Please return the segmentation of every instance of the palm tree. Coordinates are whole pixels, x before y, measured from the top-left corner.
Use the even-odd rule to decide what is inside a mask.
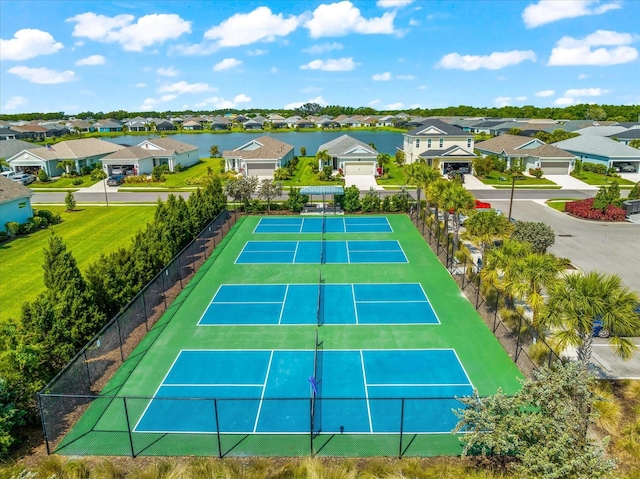
[[[463,238],[467,239],[479,245],[483,261],[488,246],[498,239],[506,239],[510,234],[513,226],[508,219],[504,215],[498,214],[494,209],[486,211],[480,211],[473,214],[465,221],[465,231],[463,234]]]
[[[323,151],[318,151],[315,157],[319,162],[319,163],[318,167],[320,171],[326,166],[327,166],[329,160],[331,160],[331,156],[328,154],[327,150],[321,150]]]
[[[386,166],[387,168],[391,162],[391,159],[389,154],[383,153],[385,154],[380,154],[377,156],[377,160],[378,166],[382,168],[382,170],[383,174],[384,174]]]
[[[460,184],[456,182],[452,182],[448,188],[444,190],[442,198],[442,206],[444,210],[452,214],[452,218],[454,237],[454,252],[458,250],[460,223],[460,214],[465,214],[472,210],[475,204],[475,199],[473,195]],[[445,228],[448,232],[448,225],[445,224]]]
[[[638,323],[638,316],[634,309],[639,301],[638,295],[624,286],[619,276],[592,271],[587,273],[568,274],[557,284],[550,289],[548,301],[540,317],[540,324],[550,328],[553,336],[561,348],[572,346],[577,347],[577,358],[583,369],[588,366],[592,352],[594,320],[602,321],[602,326],[610,332],[609,342],[618,356],[624,359],[629,359],[636,348],[632,342],[624,336],[631,334]]]
[[[430,183],[425,192],[428,202],[434,205],[435,209],[435,215],[436,221],[438,221],[439,213],[439,209],[442,204],[442,199],[445,190],[449,187],[451,183],[441,178],[434,181]],[[448,212],[445,212],[445,222],[449,221],[448,220]]]
[[[423,189],[425,192],[426,202],[425,209],[427,213],[430,212],[428,195],[426,195],[426,191],[429,185],[441,177],[439,170],[428,166],[424,163],[416,163],[409,166],[409,174],[407,179],[407,183],[416,185],[417,201],[419,209],[421,202],[421,193]]]
[[[499,289],[504,290],[505,286],[503,282],[504,274],[510,263],[524,257],[532,252],[530,243],[523,242],[507,239],[505,239],[500,247],[490,249],[483,253],[484,266],[480,274],[482,279]]]

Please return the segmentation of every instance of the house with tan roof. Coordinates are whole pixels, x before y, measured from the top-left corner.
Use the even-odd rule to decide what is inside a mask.
[[[375,175],[377,171],[377,158],[379,153],[371,146],[346,134],[344,134],[318,147],[318,152],[326,151],[330,158],[324,163],[318,159],[318,166],[321,171],[326,166],[331,166],[333,170],[337,170],[341,169],[345,175]]]
[[[480,152],[483,157],[494,155],[504,159],[509,169],[517,163],[526,171],[530,168],[540,168],[545,175],[568,175],[574,167],[576,156],[572,153],[552,145],[548,145],[539,139],[506,134],[475,144],[476,150]]]
[[[93,165],[109,154],[124,148],[123,146],[96,138],[84,138],[86,139],[69,140],[46,146],[22,151],[8,159],[9,166],[15,171],[29,172],[35,174],[40,169],[44,169],[50,177],[59,176],[65,171],[56,165],[65,160],[75,161],[75,171],[80,171],[83,167]]]
[[[0,227],[4,228],[4,225],[9,222],[25,223],[29,217],[33,217],[33,212],[30,200],[34,192],[31,189],[18,182],[13,181],[3,176],[0,176]]]
[[[222,155],[225,160],[227,170],[234,170],[246,176],[272,177],[275,170],[286,165],[293,159],[294,153],[294,147],[269,136],[263,136],[254,139],[232,150],[225,150]]]
[[[155,166],[168,165],[170,171],[174,171],[177,164],[187,167],[199,163],[199,147],[168,138],[156,138],[143,141],[137,145],[119,149],[102,159],[103,168],[109,175],[119,172],[129,173],[137,175],[144,174],[150,174]]]

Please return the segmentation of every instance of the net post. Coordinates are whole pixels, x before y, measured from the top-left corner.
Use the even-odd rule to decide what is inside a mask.
[[[221,444],[220,431],[219,420],[218,411],[217,398],[213,398],[214,404],[214,409],[216,425],[217,440],[218,446],[218,456],[221,460],[223,458],[222,453]]]
[[[128,413],[126,397],[123,397],[123,402],[126,421],[130,447],[131,453],[131,458],[136,458],[134,448],[131,431],[129,415]]]
[[[404,396],[401,400],[400,423],[400,431],[399,446],[399,450],[398,459],[402,459],[403,453],[402,449],[403,447],[403,431],[404,417],[405,403],[405,399]]]

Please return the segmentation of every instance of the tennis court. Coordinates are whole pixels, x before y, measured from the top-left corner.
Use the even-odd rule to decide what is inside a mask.
[[[386,284],[328,284],[321,282],[316,284],[232,285],[227,284],[221,285],[207,309],[200,319],[198,325],[293,325],[312,324],[325,325],[340,324],[344,325],[381,324],[439,324],[439,321],[420,283]]]
[[[182,350],[135,427],[134,432],[165,433],[230,433],[309,434],[312,404],[314,431],[325,433],[386,433],[398,431],[400,417],[386,412],[386,400],[405,398],[404,420],[412,433],[449,433],[458,420],[451,410],[457,402],[453,397],[471,394],[473,387],[454,350],[322,350],[314,359],[315,351],[285,350],[200,351]],[[431,412],[418,407],[425,401],[412,402],[410,398],[446,398],[441,401],[431,401]],[[217,410],[205,401],[194,403],[180,398],[217,398]],[[313,396],[309,376],[313,377],[317,392],[315,402],[299,400]],[[283,402],[288,414],[282,414]]]
[[[408,261],[399,242],[395,240],[364,241],[358,240],[341,241],[337,240],[321,241],[248,241],[235,261],[236,264],[351,264],[355,263],[366,264],[375,263],[379,264],[388,263],[407,263]]]
[[[262,218],[259,222],[254,230],[255,234],[279,233],[393,233],[393,231],[386,217],[365,216],[361,217],[323,217],[319,218],[291,217]]]

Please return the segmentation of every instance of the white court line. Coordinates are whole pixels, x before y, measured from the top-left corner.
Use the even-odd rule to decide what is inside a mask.
[[[209,384],[205,383],[199,383],[197,384],[165,384],[164,387],[263,387],[263,384],[238,383],[213,383]]]
[[[295,264],[297,254],[299,245],[300,242],[296,242],[296,245],[293,258],[291,263],[289,264]]]
[[[464,367],[464,366],[460,360],[455,349],[454,348],[450,348],[451,352],[452,350],[454,354],[467,379],[469,383],[469,385],[475,389],[475,388],[468,375]]]
[[[356,297],[354,288],[354,284],[352,282],[351,287],[351,289],[353,301],[354,310],[355,320],[355,324],[357,325],[359,324],[359,320],[358,316],[357,307]]]
[[[254,425],[253,433],[256,433],[258,423],[265,392],[268,379],[271,367],[273,357],[274,353],[274,350],[271,350],[271,352],[267,370],[266,376],[264,381],[263,388],[257,413],[256,418]]]
[[[215,301],[215,302],[211,304],[280,304],[283,302],[281,301],[229,301]]]
[[[358,300],[357,303],[369,303],[373,304],[386,303],[394,304],[411,303],[424,303],[429,304],[429,302],[425,300]]]
[[[368,388],[365,369],[364,360],[362,350],[360,350],[360,356],[363,376],[364,384],[365,395],[369,425],[370,428],[369,433],[373,432],[372,421],[370,406],[368,394]]]
[[[350,251],[349,245],[349,241],[346,241],[344,242],[347,255],[347,264],[351,264]],[[354,296],[355,298],[355,295]]]
[[[289,288],[289,284],[287,284],[286,287],[281,309],[278,321],[278,325],[282,324],[281,323],[282,318],[286,302]]]
[[[457,387],[467,387],[472,386],[467,383],[461,384],[453,383],[431,384],[412,383],[406,384],[379,383],[368,383],[368,386],[377,387],[450,387],[448,386]]]

